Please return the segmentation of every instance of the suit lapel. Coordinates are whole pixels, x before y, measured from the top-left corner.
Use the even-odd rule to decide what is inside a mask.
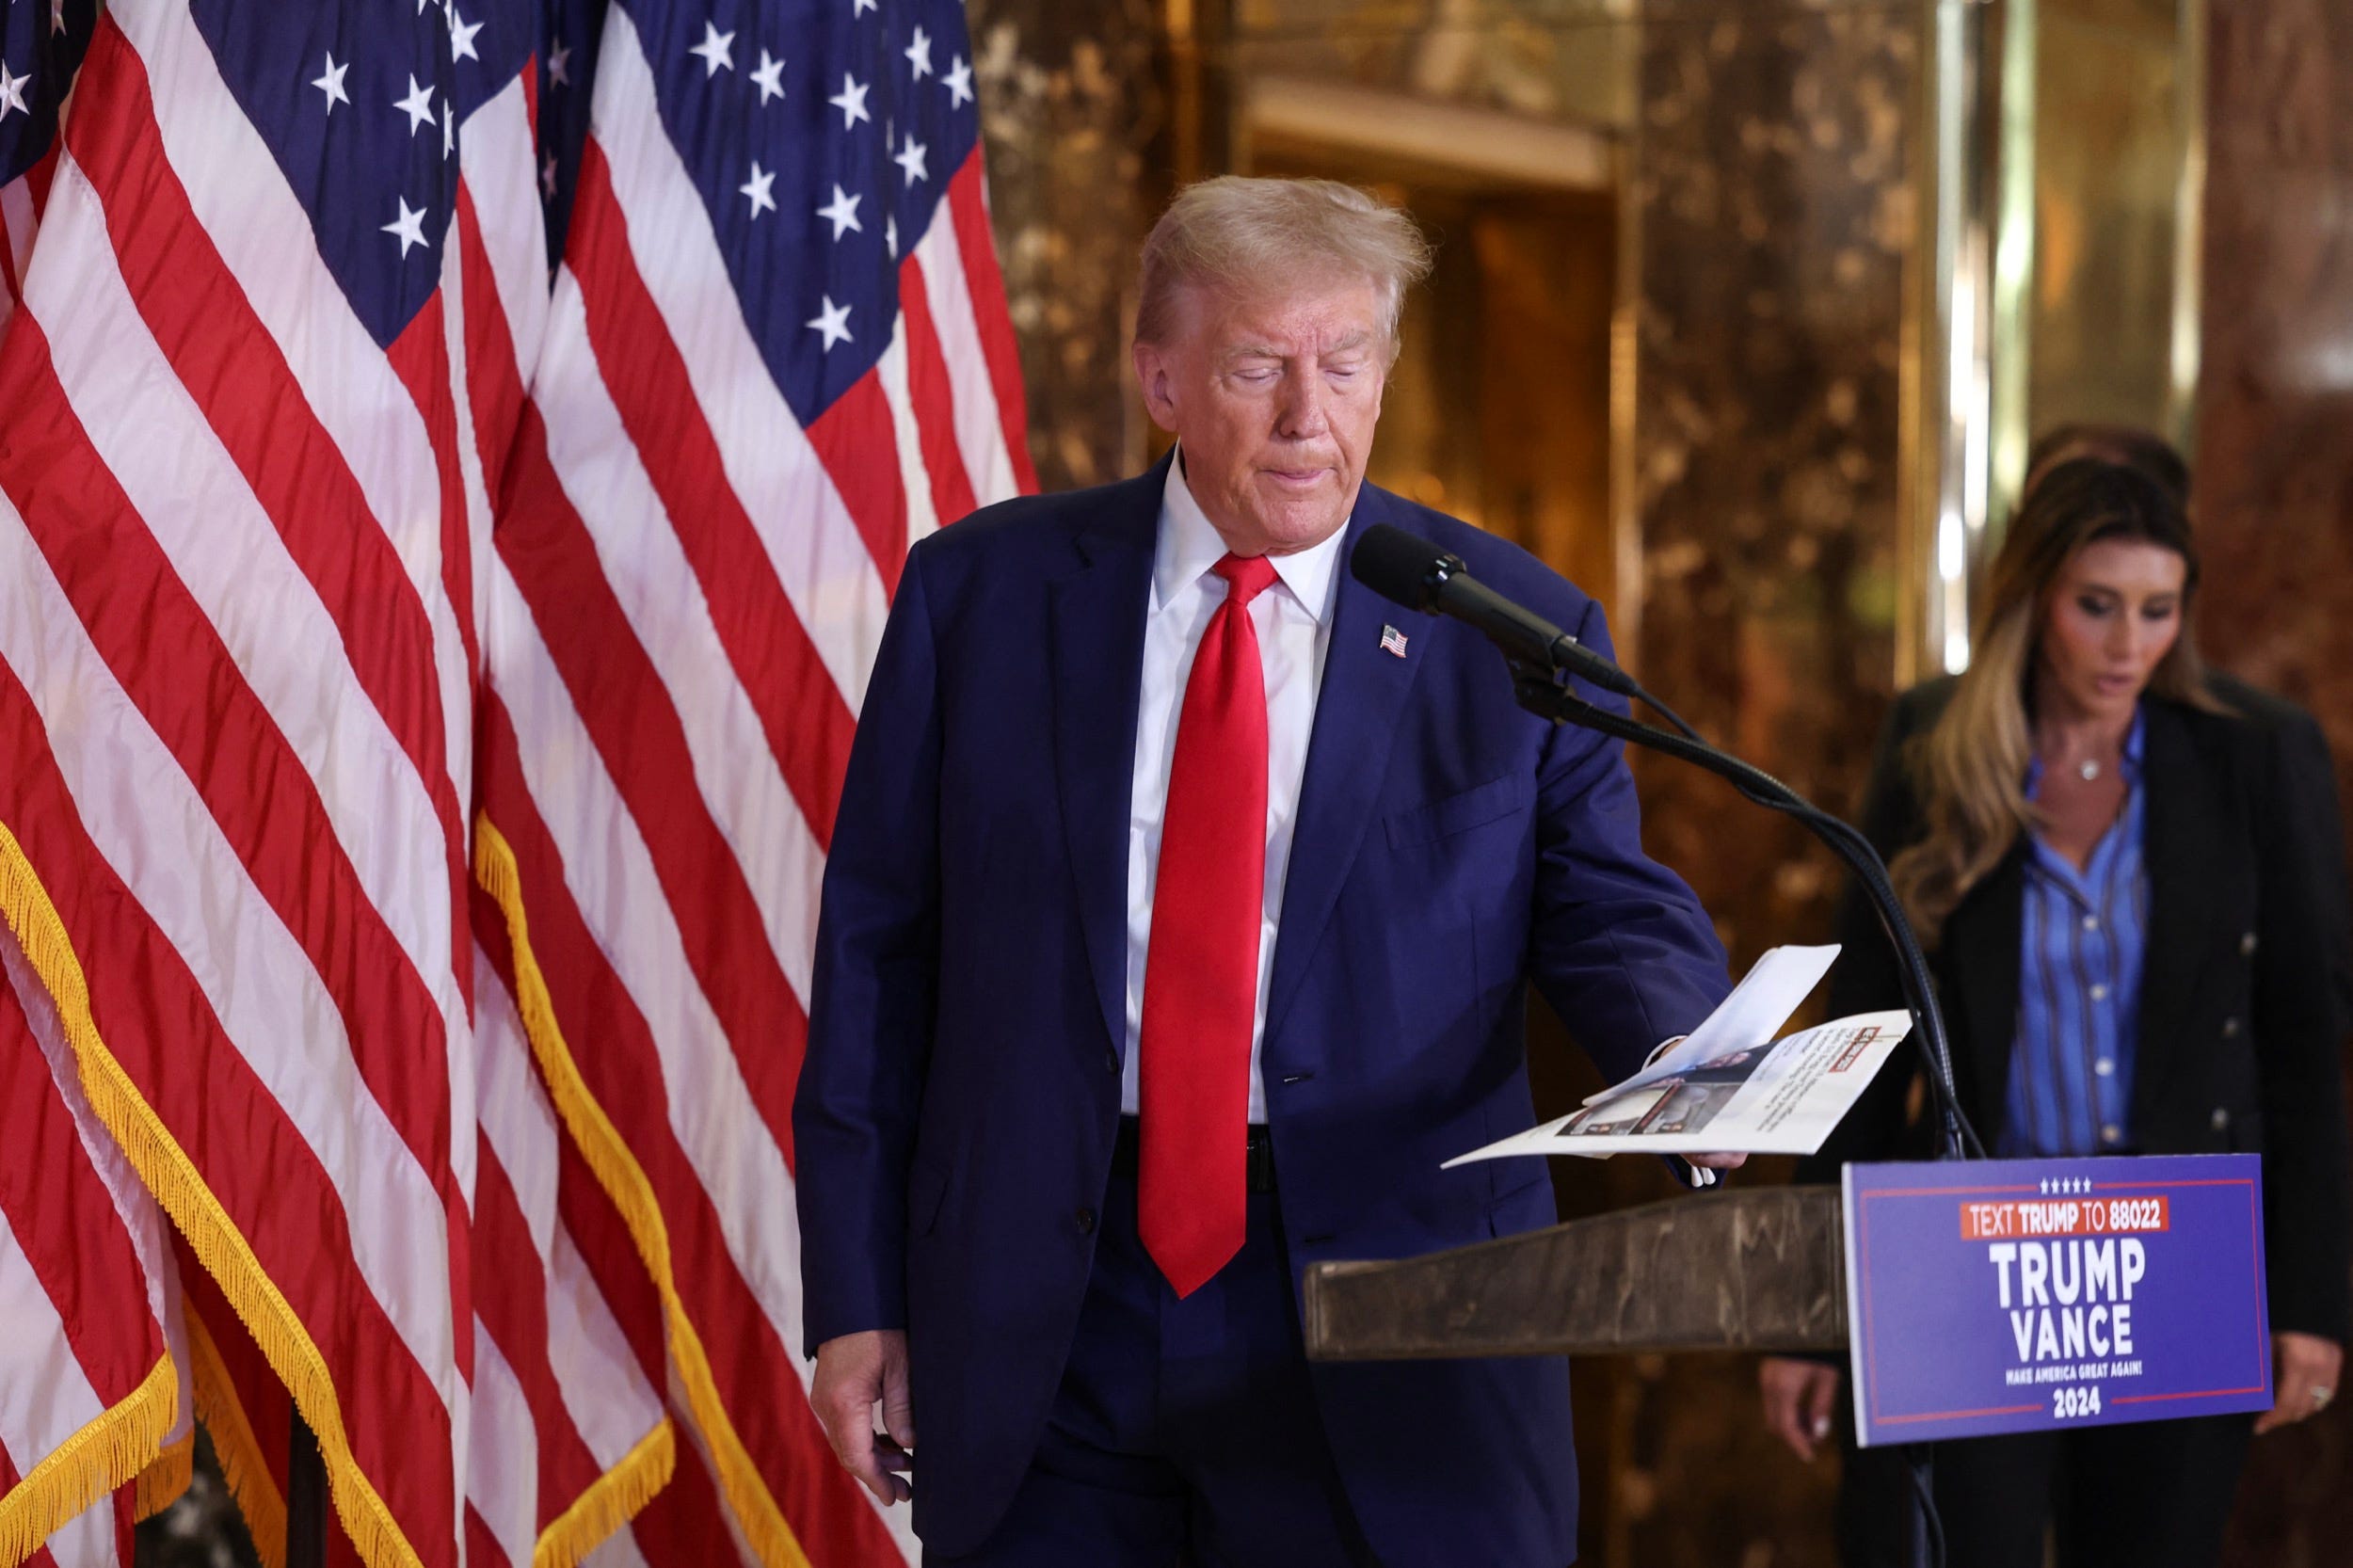
[[[1057,779],[1086,953],[1112,1048],[1125,1049],[1128,841],[1143,653],[1158,522],[1167,467],[1165,459],[1148,473],[1114,488],[1102,510],[1075,540],[1082,565],[1049,585],[1049,631]]]
[[[2145,705],[2143,865],[2150,883],[2150,905],[2139,1004],[2132,1112],[2135,1127],[2145,1128],[2157,1094],[2182,1048],[2182,1032],[2198,976],[2197,955],[2212,948],[2201,938],[2201,927],[2225,877],[2218,860],[2214,824],[2228,820],[2227,807],[2181,712],[2165,702],[2152,700]]]
[[[1333,912],[1379,797],[1390,746],[1430,639],[1411,636],[1403,657],[1382,648],[1382,629],[1407,614],[1359,584],[1348,570],[1348,557],[1365,530],[1389,519],[1385,495],[1368,484],[1363,488],[1342,542],[1333,621],[1305,765],[1270,980],[1265,1038],[1273,1040]]]
[[[2024,838],[1963,900],[1947,919],[1943,944],[1949,957],[1948,972],[1957,975],[1964,1053],[1955,1067],[1967,1077],[1959,1088],[1981,1139],[1991,1150],[2001,1136],[2018,1015],[2025,860],[2030,849]]]

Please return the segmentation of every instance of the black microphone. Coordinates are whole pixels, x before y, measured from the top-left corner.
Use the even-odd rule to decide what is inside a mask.
[[[1378,523],[1366,531],[1351,552],[1350,567],[1355,580],[1390,600],[1421,613],[1445,615],[1465,622],[1496,643],[1511,659],[1545,668],[1563,669],[1597,687],[1631,697],[1641,695],[1639,684],[1614,663],[1584,647],[1572,635],[1478,582],[1461,560],[1422,538],[1389,525]]]

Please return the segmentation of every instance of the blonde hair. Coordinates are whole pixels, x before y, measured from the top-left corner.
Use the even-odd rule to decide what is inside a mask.
[[[2152,674],[2150,691],[2181,703],[2215,711],[2188,619],[2199,568],[2185,510],[2162,483],[2132,468],[2089,457],[2060,462],[2036,483],[2012,522],[1993,568],[1989,602],[1979,623],[1972,660],[1935,726],[1912,743],[1905,757],[1928,832],[1890,862],[1892,885],[1926,944],[1934,947],[1952,910],[2042,819],[2024,791],[2033,749],[2029,702],[2039,632],[2061,568],[2081,550],[2101,538],[2128,537],[2157,545],[2180,554],[2186,565],[2179,636]]]
[[[1404,293],[1429,273],[1432,248],[1410,216],[1364,190],[1333,181],[1222,176],[1190,185],[1176,196],[1144,243],[1135,336],[1141,343],[1165,343],[1176,330],[1180,295],[1188,286],[1238,293],[1294,281],[1362,277],[1373,284],[1384,334],[1394,359]]]

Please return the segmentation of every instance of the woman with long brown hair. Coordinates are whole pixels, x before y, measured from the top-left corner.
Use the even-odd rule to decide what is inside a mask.
[[[2313,1415],[2334,1396],[2349,1325],[2347,1143],[2318,868],[2276,728],[2249,721],[2215,697],[2187,626],[2197,558],[2178,492],[2135,468],[2089,458],[2057,464],[2031,488],[1997,556],[1970,668],[1899,698],[1881,744],[1863,820],[1932,957],[1963,1106],[1989,1148],[2010,1157],[2257,1151],[2264,1159],[2269,1305],[2278,1368],[2274,1411],[1941,1444],[1934,1483],[1950,1568],[2041,1568],[2046,1529],[2056,1527],[2061,1565],[2208,1568],[2217,1561],[2249,1435]],[[1927,1154],[1908,1072],[1890,1068],[1800,1178],[1834,1181],[1841,1162]],[[1841,1374],[1833,1366],[1772,1357],[1760,1373],[1769,1425],[1804,1458],[1829,1434]],[[1865,906],[1850,898],[1832,998],[1833,1016],[1901,1004],[1895,968]],[[1872,1496],[1888,1489],[1853,1455],[1841,1524],[1850,1563],[1894,1560]]]

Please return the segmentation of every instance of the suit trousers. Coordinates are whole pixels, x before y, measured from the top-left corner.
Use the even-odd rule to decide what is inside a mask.
[[[1934,1491],[1950,1568],[2043,1568],[2046,1528],[2056,1535],[2057,1568],[2217,1568],[2251,1432],[2252,1416],[2239,1414],[1945,1442],[1934,1447]],[[1892,1450],[1849,1450],[1841,1508],[1842,1543],[1849,1568],[1900,1564],[1897,1527],[1906,1480]]]
[[[1136,1183],[1132,1175],[1113,1174],[1106,1194],[1088,1291],[1048,1426],[1005,1519],[978,1552],[951,1558],[926,1552],[925,1564],[944,1568],[1362,1568],[1377,1563],[1358,1530],[1332,1458],[1311,1386],[1275,1192],[1249,1193],[1246,1238],[1240,1253],[1190,1296],[1178,1300],[1144,1249],[1137,1233]]]

